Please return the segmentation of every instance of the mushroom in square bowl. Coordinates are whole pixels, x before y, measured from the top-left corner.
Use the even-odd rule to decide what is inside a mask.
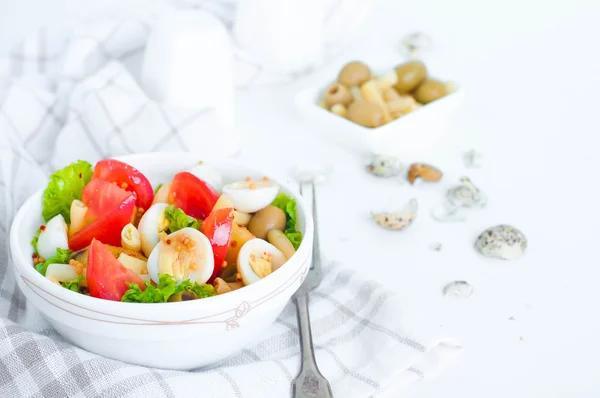
[[[365,63],[358,61],[347,62],[340,70],[336,80],[322,81],[297,93],[295,100],[297,109],[310,125],[311,130],[344,147],[363,154],[401,155],[412,156],[418,153],[424,153],[436,145],[448,131],[448,122],[464,96],[464,90],[454,83],[440,80],[433,76],[422,61],[412,60],[393,67],[372,68]]]
[[[39,310],[62,336],[76,345],[97,354],[135,364],[168,369],[193,369],[219,361],[241,350],[273,323],[306,275],[312,251],[313,224],[303,200],[293,187],[264,173],[231,161],[199,162],[198,156],[190,153],[149,153],[104,160],[93,166],[82,160],[54,173],[49,184],[26,201],[15,216],[10,233],[11,252],[18,285],[30,303]]]

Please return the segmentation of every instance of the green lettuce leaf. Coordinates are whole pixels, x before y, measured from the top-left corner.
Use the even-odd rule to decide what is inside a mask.
[[[83,276],[79,274],[79,277],[73,280],[65,282],[61,282],[61,285],[66,288],[73,291],[78,293],[82,293],[81,288],[81,284],[84,280]]]
[[[34,254],[38,254],[38,244],[39,236],[41,232],[41,226],[36,232],[36,233],[31,242],[31,246],[32,246],[34,250]]]
[[[199,230],[201,225],[199,220],[187,215],[181,208],[175,208],[172,204],[165,209],[165,216],[169,222],[169,233],[172,233],[181,229],[188,227],[194,228]]]
[[[73,251],[66,249],[57,248],[56,254],[48,259],[43,263],[36,264],[34,268],[44,276],[46,276],[47,267],[51,264],[69,264],[70,256]]]
[[[128,283],[129,290],[125,292],[120,301],[126,302],[149,303],[156,303],[167,302],[168,298],[176,292],[177,288],[176,282],[169,274],[159,274],[159,283],[156,287],[147,281],[145,282],[146,288],[143,292],[137,284]]]
[[[285,211],[287,203],[293,200],[293,199],[284,193],[279,193],[276,198],[275,198],[271,204],[271,205],[279,208]]]
[[[286,229],[284,233],[296,250],[297,250],[301,243],[303,238],[302,233],[296,229],[297,217],[296,200],[292,198],[284,193],[280,193],[273,201],[271,205],[279,208],[285,212],[286,216]]]
[[[296,250],[298,249],[302,241],[303,237],[301,232],[294,230],[292,230],[288,228],[284,233],[288,239],[289,239],[293,246]]]
[[[210,297],[216,295],[214,287],[209,284],[200,284],[186,280],[177,285],[176,281],[168,274],[159,274],[159,284],[155,287],[149,282],[145,282],[146,288],[143,292],[137,284],[128,283],[129,290],[125,292],[121,300],[123,302],[150,303],[165,303],[173,295],[187,291],[194,292],[200,298]]]
[[[91,164],[85,161],[78,160],[77,162],[67,166],[51,175],[49,183],[43,194],[42,209],[42,216],[46,222],[61,213],[68,225],[70,222],[70,207],[73,200],[80,200],[84,186],[90,181],[93,173]]]
[[[199,284],[196,282],[193,283],[188,280],[184,280],[178,287],[182,289],[181,291],[185,290],[191,292],[195,293],[199,298],[205,298],[210,297],[216,295],[215,288],[210,284]]]

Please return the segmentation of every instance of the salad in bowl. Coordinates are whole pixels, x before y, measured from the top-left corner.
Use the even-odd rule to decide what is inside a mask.
[[[31,242],[33,248],[32,265],[37,272],[53,283],[75,292],[104,300],[139,303],[165,303],[204,299],[238,290],[268,277],[284,265],[295,253],[302,241],[302,234],[296,227],[297,219],[296,200],[280,191],[280,186],[265,176],[256,180],[250,177],[226,183],[218,169],[210,164],[201,162],[178,172],[154,186],[140,170],[122,160],[105,159],[93,166],[84,160],[73,163],[54,173],[42,194],[41,216],[43,220]]]
[[[22,205],[12,221],[10,236],[10,250],[16,283],[31,306],[35,307],[63,338],[80,347],[96,354],[134,364],[166,369],[188,370],[212,364],[238,352],[269,330],[307,274],[312,255],[313,221],[303,199],[293,185],[275,175],[229,159],[201,159],[197,154],[160,152],[138,154],[100,161],[95,166],[81,160],[55,172],[47,185],[29,197]]]

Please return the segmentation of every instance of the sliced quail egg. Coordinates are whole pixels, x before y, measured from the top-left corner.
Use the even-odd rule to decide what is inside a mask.
[[[38,239],[38,254],[45,259],[47,259],[55,255],[58,248],[64,249],[68,249],[68,228],[63,216],[59,214],[54,217],[43,227]]]
[[[186,227],[167,236],[160,242],[156,246],[152,251],[148,259],[147,266],[149,275],[155,283],[159,283],[159,274],[170,274],[178,283],[187,279],[193,282],[204,283],[211,277],[214,269],[214,259],[211,244],[207,237],[194,228]]]
[[[169,205],[165,203],[156,203],[149,208],[143,215],[138,225],[138,229],[140,236],[141,246],[143,253],[148,257],[159,241],[159,234],[168,228],[168,221],[165,217],[164,212]]]
[[[279,191],[279,187],[275,184],[265,177],[264,179],[257,181],[253,181],[248,178],[244,181],[228,184],[223,188],[223,192],[229,196],[233,203],[236,210],[247,213],[253,213],[269,205],[275,198]]]
[[[266,241],[261,239],[256,238],[248,241],[243,245],[238,255],[237,264],[237,268],[245,285],[253,283],[267,276],[280,267],[286,262],[286,258],[284,254],[274,246]]]
[[[187,171],[208,184],[217,191],[220,192],[223,187],[223,181],[220,172],[211,166],[202,162],[199,164],[194,166],[187,170]]]

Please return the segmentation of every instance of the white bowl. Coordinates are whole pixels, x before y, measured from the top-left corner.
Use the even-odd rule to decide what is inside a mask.
[[[63,337],[80,347],[103,356],[135,364],[160,368],[187,370],[207,365],[223,359],[239,351],[273,323],[304,279],[307,272],[312,251],[313,223],[305,204],[297,191],[284,182],[273,179],[289,195],[297,200],[298,227],[303,233],[304,239],[295,255],[277,271],[256,283],[226,294],[205,299],[184,302],[152,304],[113,302],[78,294],[49,281],[36,271],[32,264],[30,242],[41,222],[41,190],[23,204],[13,222],[10,235],[11,253],[19,287],[31,304],[39,310]],[[154,185],[168,181],[175,173],[186,169],[200,160],[198,156],[188,153],[155,153],[127,156],[119,158],[142,171]],[[260,178],[268,174],[228,161],[210,162],[221,171],[225,180],[238,180],[247,177]]]
[[[333,81],[323,81],[299,92],[295,99],[297,110],[307,121],[312,132],[326,137],[335,143],[361,154],[374,154],[406,156],[410,157],[416,154],[424,154],[438,143],[441,137],[448,132],[447,126],[449,118],[461,102],[464,96],[464,90],[460,88],[455,91],[408,114],[377,128],[370,128],[364,127],[337,115],[319,106],[322,95]],[[385,72],[376,74],[381,77]]]

